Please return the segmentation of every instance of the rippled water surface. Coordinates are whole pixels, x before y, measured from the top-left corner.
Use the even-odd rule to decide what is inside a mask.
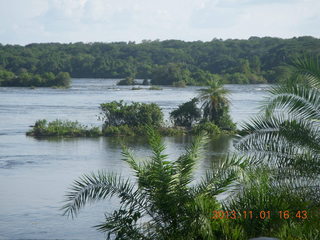
[[[71,219],[61,216],[60,208],[63,204],[64,195],[73,180],[82,174],[101,169],[120,173],[124,176],[130,176],[130,171],[126,165],[121,159],[121,139],[115,138],[46,139],[38,140],[31,137],[26,137],[25,133],[36,120],[45,118],[49,120],[60,119],[76,120],[87,125],[102,125],[97,119],[99,112],[99,103],[122,99],[126,101],[155,102],[163,109],[167,120],[168,113],[182,103],[196,96],[198,87],[176,88],[166,87],[161,91],[140,90],[134,91],[128,86],[119,87],[115,85],[116,80],[90,79],[73,79],[72,87],[66,90],[45,88],[32,89],[24,88],[0,88],[0,239],[72,239],[76,240],[103,239],[103,235],[91,227],[104,220],[104,212],[110,212],[118,204],[116,200],[101,202],[85,208],[76,219]],[[264,98],[267,85],[225,85],[230,90],[231,108],[231,114],[234,120],[238,123],[247,119],[258,111],[259,102]],[[232,138],[225,136],[210,141],[205,158],[200,161],[196,173],[197,179],[209,168],[215,157],[227,151],[232,145]],[[173,158],[179,155],[190,140],[190,137],[168,137],[163,140],[167,146],[167,151]],[[138,156],[144,156],[150,154],[144,138],[126,138],[125,142],[129,147],[133,148]]]

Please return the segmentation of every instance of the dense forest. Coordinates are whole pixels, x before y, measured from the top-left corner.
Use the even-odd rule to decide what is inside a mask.
[[[289,39],[285,39],[266,37],[252,37],[247,40],[225,40],[215,39],[209,42],[198,41],[192,42],[186,42],[178,40],[154,41],[145,40],[138,44],[134,42],[94,43],[71,43],[67,44],[53,43],[30,44],[25,46],[13,45],[0,45],[0,86],[51,86],[56,85],[64,86],[68,85],[68,72],[72,77],[81,78],[123,78],[128,77],[146,79],[152,79],[152,84],[167,85],[205,85],[208,79],[218,79],[226,83],[270,83],[277,82],[288,74],[287,64],[297,57],[310,53],[316,55],[320,53],[320,39],[307,36]]]

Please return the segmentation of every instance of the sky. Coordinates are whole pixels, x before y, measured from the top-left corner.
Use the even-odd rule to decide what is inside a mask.
[[[0,0],[0,44],[18,44],[22,45],[41,42],[101,42],[132,41],[177,39],[187,41],[209,41],[215,38],[222,39],[246,39],[252,36],[264,37],[265,36],[287,38],[302,36],[312,36],[320,39],[320,0],[156,0],[27,0]]]

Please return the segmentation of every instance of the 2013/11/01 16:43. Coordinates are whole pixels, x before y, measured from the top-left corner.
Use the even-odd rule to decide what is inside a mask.
[[[304,220],[308,218],[308,212],[305,210],[291,211],[287,210],[283,211],[270,211],[266,210],[258,211],[250,211],[252,210],[246,211],[247,210],[241,211],[231,211],[215,210],[211,213],[214,215],[210,218],[213,219],[255,219],[253,218],[260,219],[270,219],[276,217],[282,219],[294,219],[292,218]]]

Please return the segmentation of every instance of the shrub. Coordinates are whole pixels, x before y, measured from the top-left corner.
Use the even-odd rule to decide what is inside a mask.
[[[201,117],[201,111],[197,106],[198,99],[197,98],[193,98],[192,100],[182,104],[175,110],[170,113],[170,117],[173,121],[175,126],[181,126],[189,128],[195,123],[199,121]]]
[[[28,136],[43,137],[65,136],[68,137],[94,137],[101,136],[101,132],[99,128],[98,127],[88,128],[87,126],[83,125],[76,121],[68,121],[56,120],[51,122],[47,122],[47,120],[42,119],[44,120],[38,120],[35,124],[32,129],[26,133]]]
[[[159,128],[159,133],[163,136],[170,136],[181,135],[187,133],[187,132],[185,128],[173,127],[163,127]]]
[[[194,134],[198,134],[202,132],[204,132],[210,135],[216,135],[221,134],[221,129],[216,125],[212,122],[208,122],[210,121],[199,124],[193,128],[191,132]]]
[[[186,87],[186,82],[184,80],[179,80],[181,81],[173,82],[172,86],[173,85],[175,87]]]
[[[134,136],[135,134],[134,130],[128,126],[126,125],[123,125],[119,126],[109,126],[103,129],[103,135],[106,136]]]
[[[117,126],[126,125],[130,127],[134,127],[148,125],[155,127],[161,127],[163,120],[163,114],[160,109],[158,105],[153,103],[149,104],[143,103],[133,102],[129,105],[122,101],[118,102],[114,100],[113,102],[101,104],[100,106],[101,112],[102,110],[100,119],[104,121],[103,129],[109,126]]]

